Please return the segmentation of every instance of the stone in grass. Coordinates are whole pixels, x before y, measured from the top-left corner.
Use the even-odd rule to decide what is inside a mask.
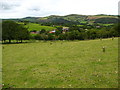
[[[101,60],[102,59],[97,60],[100,62]]]
[[[106,50],[104,46],[102,48],[103,53],[104,52],[106,51]]]
[[[118,73],[118,71],[115,71],[115,73]]]
[[[68,86],[71,87],[71,85]]]

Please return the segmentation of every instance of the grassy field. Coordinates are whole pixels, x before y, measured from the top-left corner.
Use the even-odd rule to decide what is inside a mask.
[[[38,24],[32,23],[30,23],[25,26],[30,28],[27,29],[30,31],[34,30],[39,31],[43,29],[48,30],[46,31],[50,31],[56,29],[55,27],[47,26],[42,26]]]
[[[98,40],[75,41],[59,41],[49,42],[51,41],[43,42],[44,41],[34,43],[14,44],[4,44],[3,47],[3,77],[3,84],[19,88],[114,88],[118,87],[118,40],[116,37],[114,40],[110,39],[103,39],[102,41]],[[105,46],[106,50],[105,52],[101,51],[103,46]]]

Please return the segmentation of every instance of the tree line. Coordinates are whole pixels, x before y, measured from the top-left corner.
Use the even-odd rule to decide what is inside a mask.
[[[41,32],[38,34],[32,37],[33,39],[40,40],[82,40],[91,39],[95,39],[99,38],[100,39],[104,38],[119,37],[120,35],[120,22],[119,24],[115,24],[115,25],[111,27],[95,28],[94,27],[85,29],[82,28],[82,29],[77,26],[74,26],[70,27],[68,32],[63,33],[62,31],[62,27],[57,27],[57,28],[56,32],[51,34],[44,30],[45,31],[41,33]]]
[[[88,27],[87,26],[85,30],[85,27],[81,29],[81,28],[75,25],[76,26],[71,26],[69,27],[69,31],[64,33],[63,34],[62,27],[63,26],[56,27],[57,29],[55,33],[47,33],[49,32],[45,30],[41,30],[40,33],[39,33],[35,35],[31,35],[29,31],[28,32],[28,28],[25,28],[25,26],[21,24],[19,24],[13,21],[3,21],[2,26],[2,40],[4,43],[7,39],[11,44],[11,40],[16,40],[16,42],[22,42],[22,40],[27,40],[31,39],[40,40],[82,40],[91,39],[102,38],[119,37],[120,35],[120,23],[118,23],[111,27],[104,27],[99,29],[98,27],[98,29],[93,26],[91,27],[93,28]]]

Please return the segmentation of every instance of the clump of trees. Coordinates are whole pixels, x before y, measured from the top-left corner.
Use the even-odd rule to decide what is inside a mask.
[[[80,27],[76,26],[72,26],[70,27],[68,32],[62,33],[62,27],[58,27],[55,33],[49,34],[51,33],[46,33],[46,31],[44,31],[44,32],[37,35],[36,35],[34,39],[41,40],[81,40],[90,39],[94,39],[99,38],[99,39],[103,38],[118,37],[120,36],[120,30],[119,32],[120,28],[120,22],[119,24],[115,24],[113,27],[109,27],[95,28],[89,28],[85,29],[83,28],[81,29]]]
[[[2,26],[2,41],[5,42],[7,40],[9,40],[9,43],[11,43],[11,40],[16,40],[18,43],[19,41],[22,42],[22,40],[28,40],[29,38],[29,34],[30,36],[28,29],[24,27],[24,25],[19,24],[13,21],[3,21]]]

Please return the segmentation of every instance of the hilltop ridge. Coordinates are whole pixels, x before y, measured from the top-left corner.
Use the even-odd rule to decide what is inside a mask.
[[[85,24],[98,23],[107,24],[116,23],[120,20],[119,19],[117,15],[107,15],[103,14],[93,15],[84,15],[74,14],[70,14],[68,15],[62,16],[56,15],[52,15],[44,17],[28,17],[17,19],[10,19],[9,20],[22,21],[27,21],[35,23],[45,23],[60,24],[67,24],[65,23],[72,24]],[[9,19],[3,19],[3,20],[7,20]]]

